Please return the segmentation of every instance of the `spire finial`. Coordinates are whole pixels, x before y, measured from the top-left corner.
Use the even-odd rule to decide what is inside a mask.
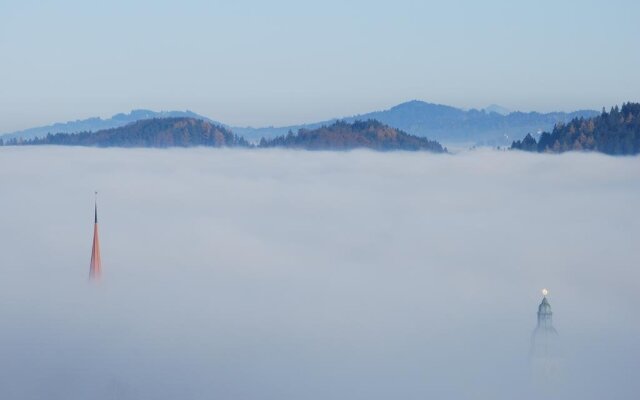
[[[98,192],[96,191],[94,191],[95,197],[94,203],[95,209],[95,214],[94,223],[96,223],[98,222],[97,215],[97,196]]]
[[[548,295],[549,291],[545,288],[543,288],[542,291],[543,296],[546,297]]]

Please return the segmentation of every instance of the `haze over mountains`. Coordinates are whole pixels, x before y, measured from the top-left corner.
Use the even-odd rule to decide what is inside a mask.
[[[72,146],[123,147],[155,147],[159,148],[174,147],[191,147],[195,146],[214,147],[246,147],[250,144],[224,127],[201,119],[184,117],[172,117],[170,118],[156,118],[139,120],[123,126],[91,132],[69,133],[58,133],[24,141],[23,144],[34,145],[41,145],[46,144]]]
[[[347,122],[363,121],[373,119],[416,136],[427,137],[445,144],[452,143],[459,143],[485,145],[510,145],[513,140],[524,138],[526,134],[553,129],[556,123],[567,122],[574,118],[596,116],[599,112],[592,110],[582,110],[569,113],[561,112],[544,113],[532,112],[511,112],[503,107],[492,105],[482,110],[465,110],[449,106],[414,100],[397,105],[387,110],[305,124],[279,127],[234,127],[190,111],[168,111],[156,112],[148,110],[134,110],[128,114],[118,114],[109,119],[93,118],[56,124],[13,132],[0,136],[6,141],[13,138],[31,139],[37,137],[44,137],[48,133],[72,133],[103,130],[120,127],[143,119],[184,117],[204,120],[229,129],[235,134],[243,137],[252,142],[257,142],[262,138],[270,139],[303,129],[315,129],[332,124],[339,120]]]
[[[217,125],[221,124],[190,111],[164,111],[156,112],[149,110],[141,109],[133,110],[129,113],[120,113],[112,116],[111,118],[103,119],[99,117],[95,117],[82,120],[71,121],[38,127],[30,128],[1,135],[0,137],[6,141],[14,138],[31,139],[38,137],[42,138],[48,134],[65,133],[94,132],[102,130],[120,127],[141,120],[157,118],[176,118],[180,117],[189,118],[194,118],[216,123]]]
[[[21,142],[14,139],[9,140],[9,145],[50,145],[112,147],[152,147],[157,148],[180,147],[256,147],[223,126],[195,118],[175,117],[146,119],[115,128],[100,130],[96,132],[64,133],[48,134],[41,138],[27,139]],[[374,120],[350,122],[339,121],[327,126],[314,129],[300,129],[297,134],[290,133],[270,139],[262,138],[257,147],[264,148],[276,147],[312,150],[349,150],[363,148],[380,151],[402,150],[411,151],[427,151],[442,153],[447,151],[438,142],[406,133],[398,129],[390,127]]]

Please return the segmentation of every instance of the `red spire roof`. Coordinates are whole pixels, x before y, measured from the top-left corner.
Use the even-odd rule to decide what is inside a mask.
[[[94,232],[92,250],[90,266],[90,279],[95,280],[99,279],[101,275],[101,262],[99,240],[98,230],[97,209],[97,199],[96,199],[95,206],[94,228]],[[96,194],[96,198],[97,198],[97,191]]]

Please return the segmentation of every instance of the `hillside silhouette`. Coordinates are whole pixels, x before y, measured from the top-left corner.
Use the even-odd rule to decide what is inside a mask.
[[[300,129],[296,135],[290,131],[287,135],[276,137],[272,139],[261,139],[259,147],[263,148],[274,147],[296,148],[312,150],[346,150],[358,148],[365,148],[382,151],[397,150],[425,150],[440,153],[447,151],[440,143],[421,137],[410,135],[402,131],[383,124],[375,120],[349,122],[337,121],[330,125],[314,129]]]
[[[83,132],[75,134],[61,133],[49,134],[42,138],[36,138],[22,143],[29,145],[57,145],[111,147],[190,147],[194,146],[223,147],[249,146],[248,142],[225,128],[207,121],[194,118],[154,118],[138,121],[121,127],[91,132]],[[15,138],[7,144],[18,144]]]

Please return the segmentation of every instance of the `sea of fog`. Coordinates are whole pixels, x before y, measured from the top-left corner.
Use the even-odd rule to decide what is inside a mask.
[[[395,153],[188,149],[165,150],[40,147],[0,147],[0,398],[4,400],[135,399],[299,400],[334,399],[538,399],[541,390],[530,376],[530,341],[543,286],[549,289],[554,323],[562,343],[560,370],[555,384],[545,388],[545,398],[580,399],[636,399],[640,391],[638,372],[640,356],[640,158],[617,158],[593,154],[543,155],[493,151],[466,152],[454,155],[402,152]],[[98,283],[88,281],[93,225],[93,191],[98,190],[98,211],[104,278]]]

